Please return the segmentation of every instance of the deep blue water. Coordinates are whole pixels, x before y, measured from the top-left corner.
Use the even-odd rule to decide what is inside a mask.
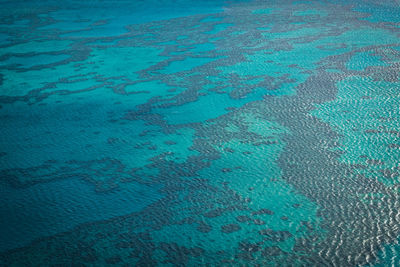
[[[259,1],[119,0],[49,1],[1,1],[0,20],[0,266],[102,266],[106,265],[131,266],[277,266],[397,266],[400,261],[399,233],[400,217],[400,79],[400,3],[396,1]]]

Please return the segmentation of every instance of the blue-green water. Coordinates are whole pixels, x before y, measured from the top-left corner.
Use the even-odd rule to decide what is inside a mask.
[[[279,266],[397,266],[400,262],[400,190],[400,3],[395,1],[258,1],[124,0],[48,1],[1,1],[0,20],[0,266]]]

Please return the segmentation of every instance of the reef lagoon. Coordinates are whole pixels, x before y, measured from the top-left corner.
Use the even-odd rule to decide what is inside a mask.
[[[273,0],[141,0],[38,1],[2,0],[0,12],[0,266],[400,266],[400,2],[396,0],[307,1]]]

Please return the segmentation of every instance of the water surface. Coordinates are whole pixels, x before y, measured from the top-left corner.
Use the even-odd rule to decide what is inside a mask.
[[[196,266],[276,266],[393,266],[400,261],[399,237],[400,127],[400,5],[394,1],[208,1],[123,1],[48,1],[4,1],[0,19],[0,265],[11,266],[81,265]]]

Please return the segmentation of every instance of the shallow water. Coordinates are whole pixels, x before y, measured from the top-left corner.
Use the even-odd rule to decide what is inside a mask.
[[[400,4],[395,1],[206,1],[172,0],[132,1],[48,1],[4,1],[0,16],[0,265],[11,266],[81,265],[206,266],[254,266],[258,265],[309,266],[390,266],[399,263],[400,179]]]

